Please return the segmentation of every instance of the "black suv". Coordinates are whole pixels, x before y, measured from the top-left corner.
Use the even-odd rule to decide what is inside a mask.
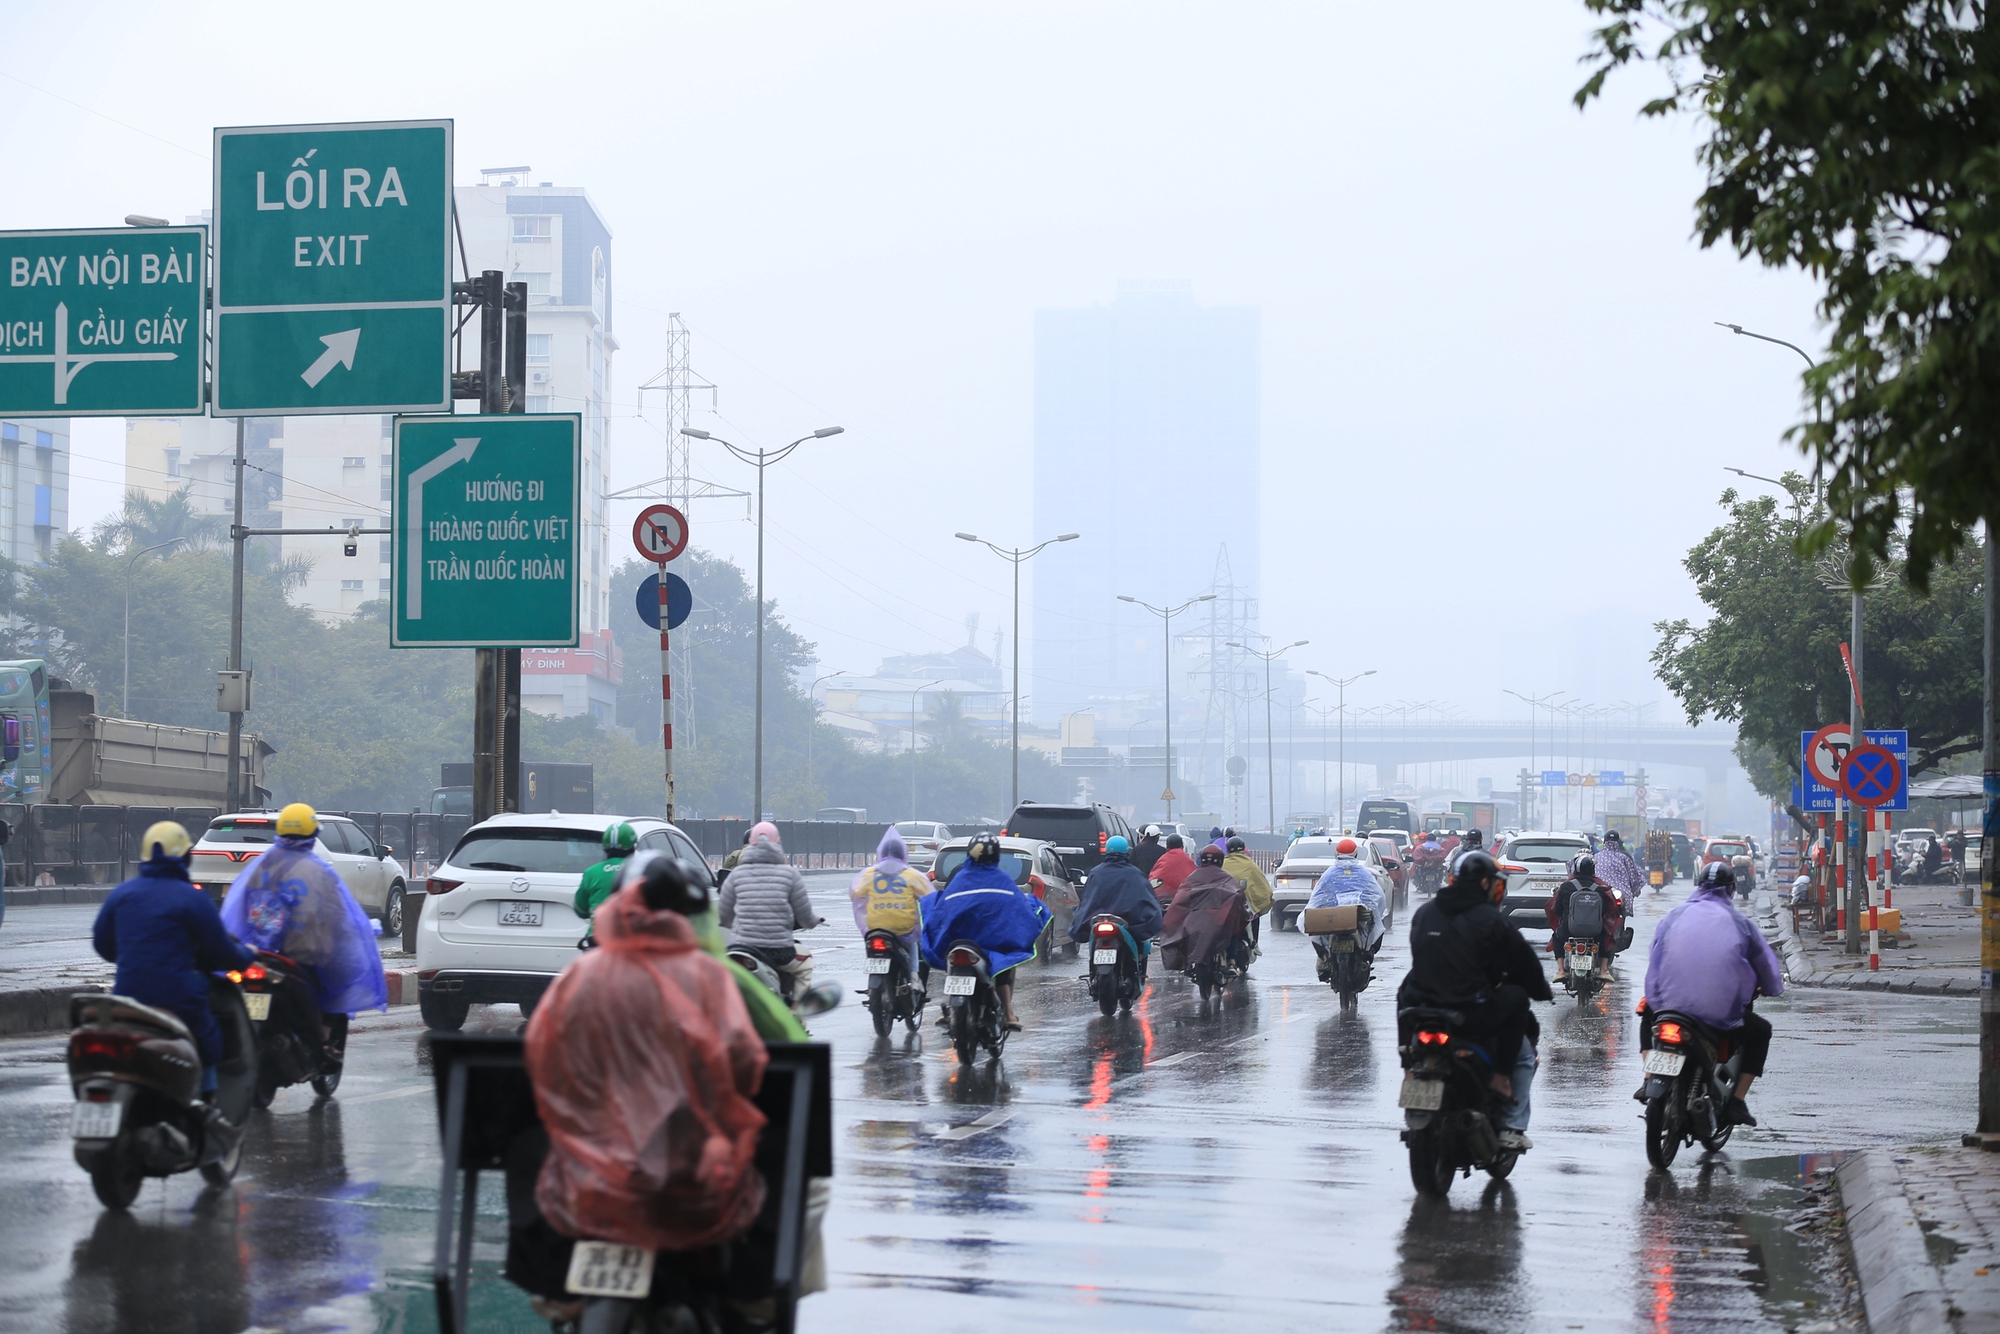
[[[1008,836],[1042,840],[1052,844],[1066,866],[1081,876],[1101,862],[1106,844],[1112,836],[1122,836],[1135,847],[1139,837],[1120,813],[1105,805],[1048,804],[1025,801],[1014,809],[1001,833]]]

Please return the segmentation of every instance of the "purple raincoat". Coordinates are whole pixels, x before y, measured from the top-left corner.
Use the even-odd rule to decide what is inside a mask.
[[[1785,987],[1780,960],[1755,926],[1733,905],[1731,893],[1698,886],[1685,902],[1668,913],[1657,928],[1650,951],[1645,987],[1646,1004],[1654,1012],[1674,1009],[1720,1031],[1741,1029],[1744,1012],[1759,989],[1767,996],[1781,996]]]

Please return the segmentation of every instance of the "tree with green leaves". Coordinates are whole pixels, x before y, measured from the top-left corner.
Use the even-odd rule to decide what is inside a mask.
[[[1847,527],[1863,559],[1857,573],[1865,584],[1869,562],[1901,559],[1904,576],[1919,589],[1951,562],[1978,522],[2000,513],[2000,146],[2000,41],[1980,0],[1583,0],[1606,23],[1594,32],[1578,106],[1598,97],[1613,70],[1650,63],[1668,76],[1664,92],[1644,105],[1644,114],[1697,113],[1708,131],[1696,154],[1709,179],[1696,204],[1696,234],[1704,247],[1723,242],[1773,268],[1798,266],[1823,285],[1819,313],[1829,326],[1829,349],[1804,380],[1811,408],[1792,432],[1827,485],[1827,507],[1804,538],[1816,550]]]

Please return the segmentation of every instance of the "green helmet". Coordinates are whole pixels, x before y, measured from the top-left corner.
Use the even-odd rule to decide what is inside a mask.
[[[631,855],[636,847],[636,833],[628,822],[621,822],[607,828],[603,833],[602,846],[607,857],[625,857]]]

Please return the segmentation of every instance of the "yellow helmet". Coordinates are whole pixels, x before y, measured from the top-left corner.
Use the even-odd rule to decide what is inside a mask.
[[[141,848],[145,860],[153,860],[155,846],[159,849],[159,855],[173,860],[185,857],[193,844],[188,831],[175,821],[161,821],[153,824],[144,832]]]
[[[308,837],[316,834],[319,824],[315,810],[305,803],[295,802],[283,808],[278,815],[275,830],[279,836]]]

